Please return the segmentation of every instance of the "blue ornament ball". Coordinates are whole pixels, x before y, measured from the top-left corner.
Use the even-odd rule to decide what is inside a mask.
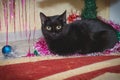
[[[2,49],[2,53],[4,54],[8,54],[12,52],[12,47],[9,45],[5,45]]]

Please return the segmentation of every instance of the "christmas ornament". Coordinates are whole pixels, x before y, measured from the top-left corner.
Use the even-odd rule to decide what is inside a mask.
[[[13,49],[12,48],[10,45],[6,45],[2,48],[2,52],[4,55],[9,54],[11,53]]]
[[[80,16],[75,13],[73,13],[69,15],[67,19],[68,23],[71,23],[76,20],[80,19]]]

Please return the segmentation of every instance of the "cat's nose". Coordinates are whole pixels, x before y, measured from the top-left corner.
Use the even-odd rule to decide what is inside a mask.
[[[56,33],[52,33],[52,35],[56,35]]]

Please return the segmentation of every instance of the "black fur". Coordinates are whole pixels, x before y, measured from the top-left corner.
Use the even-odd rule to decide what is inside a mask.
[[[46,16],[42,13],[40,13],[40,15],[42,26],[42,32],[44,36],[50,50],[54,53],[60,55],[71,55],[77,52],[83,54],[85,54],[95,52],[101,52],[106,49],[112,48],[118,41],[117,37],[116,36],[116,30],[112,28],[112,26],[108,24],[107,24],[102,21],[98,19],[87,19],[77,20],[70,24],[66,24],[66,10],[64,13],[60,15],[50,16]],[[57,30],[56,27],[57,26],[61,26],[61,29]],[[47,30],[48,25],[50,28],[51,26],[51,30]]]

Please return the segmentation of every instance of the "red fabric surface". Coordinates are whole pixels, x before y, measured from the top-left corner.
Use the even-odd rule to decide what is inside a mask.
[[[0,66],[0,80],[35,80],[51,75],[61,72],[66,71],[68,70],[77,68],[83,66],[88,65],[90,64],[99,62],[107,60],[116,58],[120,57],[120,56],[104,56],[106,57],[100,56],[97,56],[93,57],[84,57],[74,58],[60,59],[48,60],[33,62],[24,63],[9,65],[4,66]],[[102,74],[104,70],[102,70],[98,72],[101,72],[102,71]],[[115,68],[111,69],[111,70],[115,70],[113,69]],[[89,74],[85,74],[86,75],[90,75]],[[120,67],[119,65],[117,68]],[[82,76],[84,76],[84,74],[83,74]],[[80,76],[82,75],[78,75]]]
[[[107,72],[116,73],[120,73],[120,65],[116,66],[115,66],[107,68],[94,71],[80,75],[74,76],[67,79],[64,80],[91,80],[91,79],[96,77],[97,76],[98,76]]]

